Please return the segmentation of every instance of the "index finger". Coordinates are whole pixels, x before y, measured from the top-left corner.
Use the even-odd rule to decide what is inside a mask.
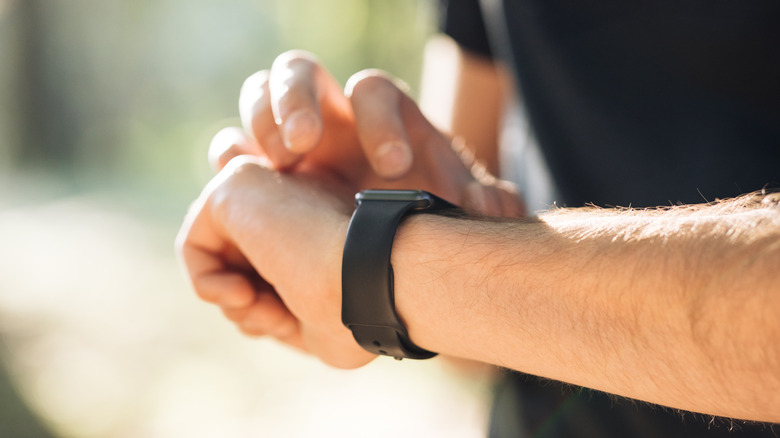
[[[273,63],[269,80],[269,87],[271,94],[271,104],[277,125],[281,128],[282,138],[287,148],[292,152],[301,154],[307,152],[316,145],[322,133],[322,119],[318,102],[319,93],[318,86],[319,65],[315,58],[310,53],[299,51],[291,51],[281,55]]]
[[[405,175],[412,167],[413,155],[401,113],[402,101],[408,98],[402,90],[405,86],[379,70],[365,70],[352,76],[349,80],[345,91],[353,107],[361,145],[369,162],[377,174],[388,179],[396,179]]]

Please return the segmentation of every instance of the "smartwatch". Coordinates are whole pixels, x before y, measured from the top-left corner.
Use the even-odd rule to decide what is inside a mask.
[[[342,261],[342,323],[351,330],[357,342],[365,349],[375,354],[391,356],[399,360],[403,358],[418,359],[431,358],[437,354],[416,346],[409,338],[407,330],[398,317],[395,308],[393,270],[390,262],[392,246],[396,229],[403,218],[409,215],[424,213],[439,213],[459,208],[454,205],[428,192],[417,190],[366,190],[356,194],[356,208],[349,223]]]

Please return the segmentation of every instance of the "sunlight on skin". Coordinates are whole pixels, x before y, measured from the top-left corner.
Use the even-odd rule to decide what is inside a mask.
[[[462,438],[483,436],[487,412],[487,383],[458,381],[439,361],[417,362],[380,359],[357,371],[334,370],[269,340],[248,339],[238,334],[220,315],[193,295],[175,262],[171,248],[174,230],[155,223],[146,223],[121,211],[120,202],[103,198],[72,198],[21,208],[4,208],[0,213],[0,277],[3,283],[0,299],[0,332],[7,347],[1,352],[27,401],[55,429],[71,437],[235,437],[274,436],[299,437],[322,436],[393,436],[447,436]],[[397,424],[387,424],[387,412],[392,412]]]

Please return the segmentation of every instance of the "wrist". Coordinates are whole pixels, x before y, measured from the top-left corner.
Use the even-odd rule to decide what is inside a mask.
[[[405,217],[426,213],[433,214],[459,210],[456,206],[428,192],[417,190],[365,190],[355,195],[356,208],[349,223],[343,254],[342,271],[342,323],[351,330],[356,341],[365,349],[373,353],[397,358],[426,359],[435,356],[435,352],[421,348],[409,340],[408,331],[396,311],[394,277],[391,256],[396,230]]]
[[[434,300],[433,294],[439,288],[438,281],[431,281],[431,270],[420,268],[422,264],[434,269],[431,263],[436,263],[430,251],[437,247],[436,224],[441,218],[427,215],[407,217],[397,228],[391,255],[391,262],[394,272],[396,312],[408,331],[411,340],[423,348],[433,351],[440,351],[441,344],[435,347],[435,328],[430,326],[439,320],[439,314],[429,306]]]
[[[548,255],[559,253],[559,242],[544,237],[540,222],[533,218],[510,221],[497,221],[455,218],[431,215],[419,215],[405,220],[397,230],[391,258],[395,273],[396,308],[409,333],[410,339],[421,347],[447,355],[507,366],[506,349],[516,352],[537,351],[546,342],[547,330],[540,321],[540,307],[558,293],[561,285],[552,274],[561,259],[559,255],[551,259]],[[519,330],[525,336],[516,336]]]
[[[471,348],[476,345],[467,338],[478,338],[487,327],[479,327],[478,319],[468,311],[473,308],[474,301],[482,298],[484,291],[476,285],[469,268],[475,264],[474,253],[463,250],[469,243],[470,230],[476,221],[432,215],[418,215],[406,219],[398,228],[391,255],[391,261],[395,274],[396,310],[407,328],[411,340],[423,348],[451,356],[475,359],[481,356]],[[485,269],[489,264],[482,264]]]

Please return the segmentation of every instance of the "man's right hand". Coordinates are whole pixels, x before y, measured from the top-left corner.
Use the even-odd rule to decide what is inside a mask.
[[[265,157],[274,168],[284,171],[326,171],[341,179],[356,191],[368,188],[422,189],[427,190],[477,213],[496,216],[518,216],[524,213],[523,205],[513,185],[495,179],[477,166],[475,172],[467,155],[453,149],[451,140],[436,129],[423,115],[417,105],[403,90],[405,86],[385,73],[375,70],[362,71],[349,79],[345,92],[313,55],[300,51],[291,51],[279,56],[270,70],[261,71],[248,78],[242,88],[239,103],[242,128],[227,128],[219,133],[212,142],[209,155],[213,166],[219,170],[235,155],[247,154]]]
[[[449,139],[432,126],[397,81],[380,71],[369,70],[358,73],[349,80],[345,92],[311,54],[296,51],[282,54],[269,70],[256,73],[246,80],[242,88],[239,103],[242,127],[226,128],[216,135],[210,146],[209,157],[214,169],[220,170],[237,155],[253,155],[270,168],[299,175],[314,185],[330,186],[334,179],[350,195],[362,189],[420,189],[432,192],[473,212],[495,216],[520,216],[523,212],[522,202],[511,184],[499,181],[484,173],[472,172],[470,161],[454,150]],[[221,280],[211,286],[217,293],[207,299],[222,308],[228,318],[245,332],[259,334],[256,327],[266,327],[270,303],[287,308],[273,289],[267,295],[257,291],[247,294],[245,287],[239,303],[231,290],[236,288],[230,282]],[[300,339],[292,344],[303,348]]]

